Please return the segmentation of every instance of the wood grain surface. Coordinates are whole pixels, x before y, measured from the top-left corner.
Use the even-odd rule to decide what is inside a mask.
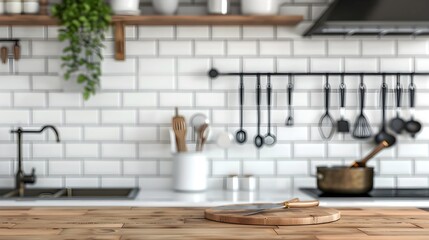
[[[95,208],[69,208],[0,208],[0,240],[117,240],[162,239],[197,240],[220,240],[224,239],[235,240],[262,240],[279,239],[312,240],[423,240],[429,239],[429,211],[413,208],[386,209],[380,208],[340,208],[341,214],[341,220],[326,224],[299,226],[264,226],[229,224],[216,222],[204,219],[204,209],[198,208],[131,208],[127,207]]]
[[[339,211],[331,208],[315,207],[310,208],[294,208],[275,210],[265,211],[261,213],[249,216],[244,216],[242,215],[248,211],[237,210],[229,211],[214,209],[209,209],[205,210],[205,217],[207,219],[219,222],[250,225],[269,225],[288,226],[305,225],[320,224],[332,222],[339,220],[341,215]],[[244,206],[251,205],[253,204],[245,204],[236,206]]]

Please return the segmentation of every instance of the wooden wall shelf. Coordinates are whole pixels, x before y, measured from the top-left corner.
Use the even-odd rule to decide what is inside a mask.
[[[297,24],[303,20],[303,16],[294,15],[292,16],[244,16],[238,15],[216,16],[212,15],[194,16],[169,16],[147,15],[143,15],[139,16],[114,16],[112,22],[115,27],[115,46],[116,50],[115,57],[118,60],[125,60],[125,35],[124,27],[127,25],[186,25],[190,26],[205,25],[270,25],[293,26]],[[0,26],[40,26],[48,25],[46,26],[58,25],[58,20],[50,16],[36,15],[0,15]]]
[[[113,16],[113,23],[121,22],[126,25],[276,25],[291,26],[297,24],[303,20],[302,16],[245,16],[237,15],[217,16],[213,15],[195,16],[169,16],[147,15],[143,15],[139,16]],[[35,15],[0,15],[0,26],[10,25],[31,26],[38,25],[57,25],[58,21],[54,18],[49,16]]]
[[[113,19],[114,22],[122,22],[127,25],[290,25],[295,25],[303,20],[303,16],[245,16],[237,15],[217,16],[213,15],[195,16],[159,16],[156,15],[152,16],[115,16]]]

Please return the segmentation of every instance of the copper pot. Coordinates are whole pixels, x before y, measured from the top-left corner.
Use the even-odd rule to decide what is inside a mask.
[[[327,167],[317,167],[317,181],[318,189],[325,193],[330,194],[359,195],[368,194],[373,188],[374,168],[366,167],[366,163],[382,150],[394,144],[394,141],[390,143],[385,140],[380,143],[366,156],[362,160],[353,162],[349,167],[345,166]]]
[[[336,167],[317,167],[317,183],[318,189],[325,193],[330,194],[360,195],[365,194],[371,191],[373,187],[374,168],[367,167],[365,168],[353,168],[347,167],[340,166]]]

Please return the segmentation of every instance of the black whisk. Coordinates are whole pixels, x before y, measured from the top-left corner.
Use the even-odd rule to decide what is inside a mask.
[[[372,129],[369,122],[366,117],[364,113],[365,102],[366,88],[366,87],[363,81],[363,75],[361,75],[361,82],[359,87],[360,95],[360,114],[357,118],[354,126],[353,137],[359,139],[367,139],[371,137],[372,135]]]
[[[325,93],[325,114],[320,118],[319,125],[319,130],[321,137],[325,140],[330,140],[333,136],[335,132],[335,125],[334,120],[329,112],[330,102],[330,94],[331,88],[329,82],[329,77],[330,76],[326,75],[326,81],[324,89]]]

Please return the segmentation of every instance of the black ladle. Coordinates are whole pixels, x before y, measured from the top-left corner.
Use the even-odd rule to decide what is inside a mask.
[[[379,132],[375,137],[375,141],[377,145],[385,141],[389,144],[388,147],[389,147],[393,146],[396,142],[396,137],[390,134],[386,131],[386,113],[385,115],[386,109],[386,100],[388,87],[385,80],[385,75],[383,75],[383,81],[381,89],[382,112],[382,123],[381,128]]]
[[[239,94],[240,106],[240,128],[236,133],[236,141],[241,144],[244,144],[247,140],[247,132],[244,130],[243,125],[243,114],[244,96],[244,84],[243,75],[241,75],[240,78]]]
[[[271,109],[272,91],[271,77],[272,76],[268,75],[267,86],[267,101],[268,119],[268,130],[266,135],[265,136],[264,141],[265,145],[270,146],[276,145],[275,144],[277,140],[275,135],[271,133]]]
[[[397,82],[395,91],[396,95],[396,117],[390,121],[390,125],[389,123],[390,129],[392,129],[395,133],[400,134],[401,134],[405,127],[405,121],[401,118],[400,117],[401,105],[402,93],[403,91],[402,86],[400,82],[400,75],[398,75],[397,78]]]
[[[406,123],[405,128],[408,133],[410,133],[413,138],[415,138],[416,134],[421,131],[422,127],[421,123],[415,120],[415,96],[416,86],[415,86],[413,77],[412,75],[411,83],[409,87],[410,101],[410,107],[411,119]]]
[[[260,76],[258,73],[257,78],[256,94],[257,108],[257,134],[255,137],[254,142],[256,147],[258,148],[262,148],[264,144],[264,139],[260,132],[261,128],[261,111],[260,107],[261,103],[261,83]]]

